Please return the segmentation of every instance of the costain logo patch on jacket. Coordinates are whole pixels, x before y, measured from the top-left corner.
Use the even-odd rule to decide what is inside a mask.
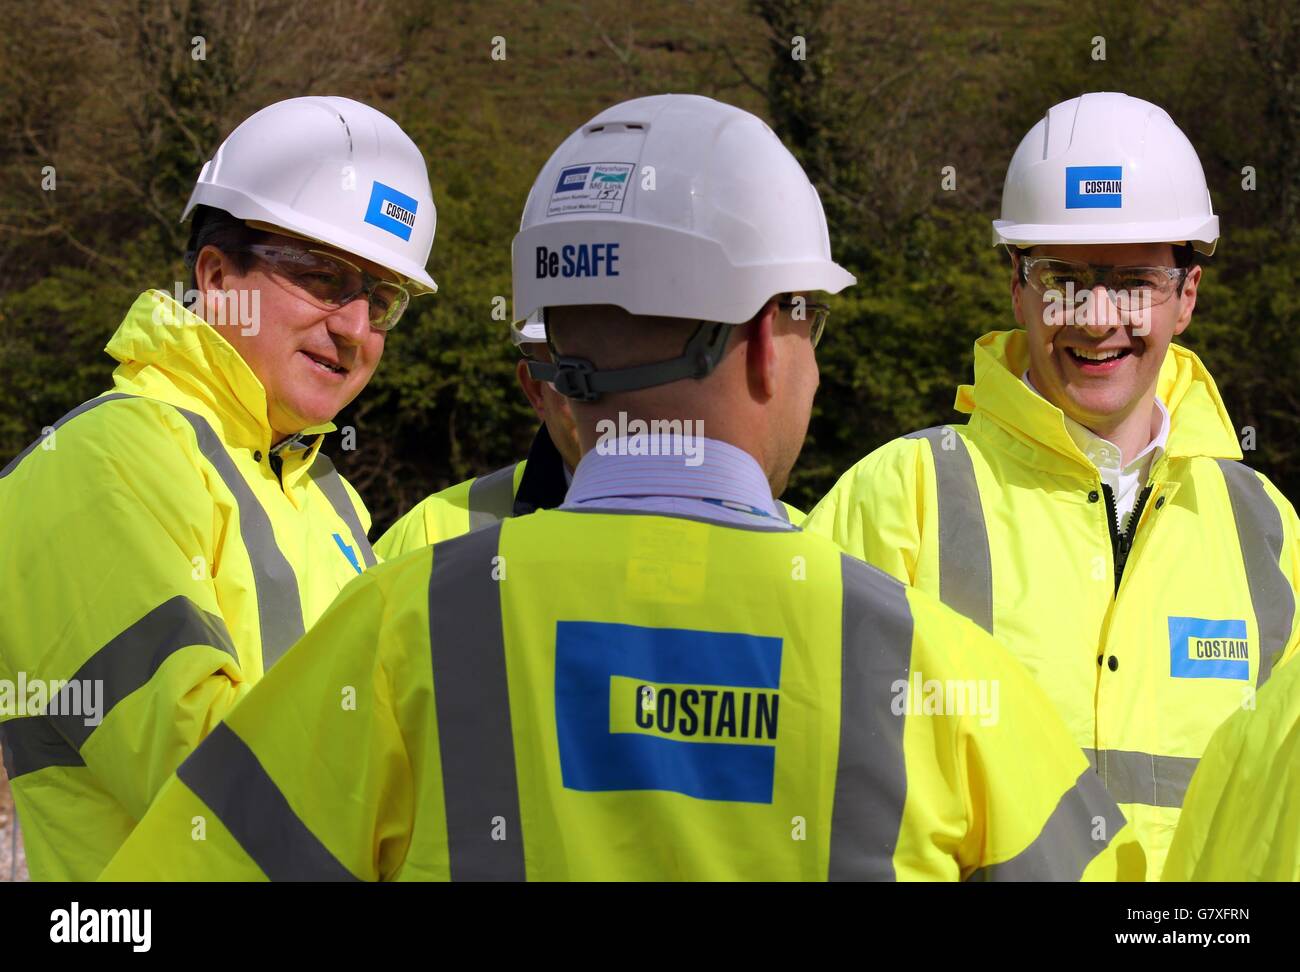
[[[771,803],[780,707],[779,691],[782,640],[774,637],[605,623],[564,621],[557,624],[555,702],[563,786],[581,791],[664,789],[707,800]]]
[[[1171,676],[1185,678],[1220,678],[1249,680],[1250,664],[1246,622],[1242,620],[1211,620],[1172,616],[1168,618],[1171,659]]]

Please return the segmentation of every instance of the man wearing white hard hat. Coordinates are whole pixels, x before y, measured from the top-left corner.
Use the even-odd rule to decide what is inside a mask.
[[[559,506],[563,501],[582,452],[568,400],[547,381],[532,377],[529,362],[550,363],[551,357],[540,312],[527,321],[511,324],[511,339],[522,355],[515,368],[518,384],[541,422],[526,459],[431,494],[406,513],[374,544],[375,553],[386,561],[402,554],[514,516]],[[804,520],[803,512],[778,499],[777,511],[796,526]]]
[[[562,507],[506,519],[370,570],[183,765],[105,873],[105,879],[477,879],[530,880],[1114,878],[1125,860],[1141,856],[1115,806],[1026,672],[973,623],[788,523],[775,504],[804,440],[818,378],[814,349],[829,313],[809,293],[840,291],[855,279],[833,260],[818,194],[794,158],[760,118],[704,97],[673,95],[635,99],[602,112],[563,141],[535,181],[513,249],[515,320],[543,313],[553,360],[529,365],[569,398],[584,452]],[[906,699],[908,673],[990,679],[1006,689],[989,719],[918,711]],[[369,704],[341,714],[335,697],[338,685],[353,685]],[[209,818],[207,841],[189,840],[187,820]]]
[[[271,104],[239,125],[204,166],[182,218],[194,215],[189,258],[193,272],[189,295],[148,290],[138,298],[105,350],[119,362],[110,391],[70,411],[0,472],[0,530],[7,550],[0,571],[0,683],[28,685],[26,708],[1,715],[0,733],[34,879],[94,879],[176,766],[317,619],[340,590],[376,560],[367,540],[370,515],[321,449],[333,417],[365,387],[410,296],[436,289],[425,268],[434,233],[435,214],[424,157],[408,136],[382,112],[342,97],[306,97]]]
[[[1010,164],[994,236],[1011,254],[1010,295],[1017,329],[986,334],[975,345],[974,384],[959,387],[955,406],[970,422],[917,432],[884,445],[851,469],[809,516],[809,526],[896,577],[933,593],[986,628],[1021,658],[1055,703],[1073,735],[1139,832],[1153,878],[1159,877],[1190,778],[1214,729],[1240,707],[1253,705],[1254,691],[1297,645],[1295,592],[1300,579],[1299,527],[1291,504],[1264,478],[1243,464],[1236,433],[1210,374],[1194,353],[1170,342],[1190,325],[1202,277],[1199,254],[1212,254],[1220,232],[1203,172],[1192,145],[1162,108],[1120,93],[1090,93],[1057,105],[1024,137]]]

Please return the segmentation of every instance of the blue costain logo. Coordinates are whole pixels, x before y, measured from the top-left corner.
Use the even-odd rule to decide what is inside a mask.
[[[409,240],[418,209],[418,201],[394,188],[375,181],[372,190],[364,221],[391,233],[405,241]]]
[[[1097,208],[1122,208],[1122,166],[1077,166],[1065,168],[1066,209]]]
[[[555,705],[562,781],[566,788],[585,791],[650,790],[672,791],[705,800],[772,803],[780,704],[781,639],[754,635],[590,622],[557,623]]]
[[[1170,673],[1172,677],[1187,678],[1216,678],[1248,680],[1250,676],[1250,653],[1245,620],[1213,620],[1170,616],[1168,620],[1170,644]]]
[[[569,166],[562,170],[554,192],[569,192],[584,189],[587,183],[587,178],[592,169],[591,165]]]
[[[344,556],[356,571],[358,573],[362,573],[362,568],[355,551],[352,546],[346,543],[341,534],[335,532],[332,536]]]

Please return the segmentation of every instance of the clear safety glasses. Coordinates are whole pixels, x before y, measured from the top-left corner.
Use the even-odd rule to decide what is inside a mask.
[[[1189,269],[1158,266],[1104,266],[1045,257],[1021,257],[1019,263],[1021,280],[1040,294],[1058,300],[1081,302],[1097,287],[1104,287],[1120,310],[1155,306],[1165,302],[1180,289]]]
[[[254,244],[242,248],[267,264],[292,287],[322,309],[334,309],[342,307],[364,294],[368,302],[370,324],[378,330],[387,331],[394,327],[409,303],[409,293],[404,286],[375,277],[338,255],[320,250],[307,250],[284,246]]]
[[[812,323],[810,331],[811,346],[815,349],[821,340],[830,312],[830,307],[823,303],[817,303],[800,300],[783,300],[778,302],[779,308],[794,311],[792,317],[797,320],[807,319],[808,314],[812,313]]]

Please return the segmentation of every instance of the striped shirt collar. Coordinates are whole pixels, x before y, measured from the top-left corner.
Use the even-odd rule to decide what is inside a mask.
[[[779,519],[784,519],[772,497],[769,483],[755,459],[747,452],[722,441],[701,437],[695,439],[696,456],[631,454],[646,440],[637,436],[615,440],[602,452],[592,449],[585,454],[575,471],[565,502],[567,507],[614,498],[668,497],[720,501],[754,508]]]

